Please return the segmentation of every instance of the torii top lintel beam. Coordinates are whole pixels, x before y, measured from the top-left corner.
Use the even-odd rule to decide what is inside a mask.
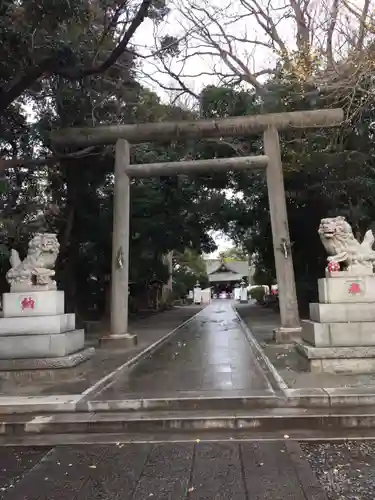
[[[221,158],[202,160],[188,160],[177,162],[154,163],[130,165],[124,168],[124,172],[130,177],[138,178],[165,175],[174,175],[204,172],[219,172],[231,170],[234,171],[250,169],[255,170],[266,168],[268,164],[268,156],[249,156],[247,157]]]
[[[248,136],[262,132],[268,128],[273,127],[279,130],[284,130],[292,128],[314,128],[340,126],[344,118],[344,114],[341,108],[265,114],[225,118],[214,120],[205,120],[170,122],[143,123],[120,125],[101,126],[88,128],[72,128],[59,130],[52,133],[51,137],[53,144],[61,146],[85,146],[113,144],[119,139],[124,139],[134,144],[162,140],[192,139],[197,138]]]

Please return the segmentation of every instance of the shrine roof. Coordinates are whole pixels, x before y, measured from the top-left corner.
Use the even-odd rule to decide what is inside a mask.
[[[225,261],[225,262],[220,259],[208,259],[204,262],[206,262],[206,269],[209,276],[214,273],[234,273],[243,276],[248,276],[249,272],[249,265],[247,260],[239,261]]]

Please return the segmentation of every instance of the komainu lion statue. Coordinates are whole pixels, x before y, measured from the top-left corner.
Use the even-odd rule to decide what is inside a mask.
[[[328,263],[333,262],[342,263],[342,270],[352,271],[358,274],[362,273],[367,274],[372,273],[375,260],[375,252],[371,249],[375,239],[372,230],[368,230],[365,235],[362,244],[355,239],[352,229],[350,225],[342,215],[334,218],[325,218],[321,220],[318,232],[321,240],[329,256]]]
[[[55,274],[54,268],[56,260],[58,256],[60,246],[56,234],[48,233],[36,233],[29,242],[27,255],[22,262],[17,251],[12,248],[10,259],[11,269],[7,272],[6,278],[10,286],[10,292],[24,292],[37,291],[56,290],[56,283],[52,278]]]

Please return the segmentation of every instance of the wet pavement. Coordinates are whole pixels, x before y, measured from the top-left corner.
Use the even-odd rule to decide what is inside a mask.
[[[149,444],[60,446],[48,452],[38,464],[31,464],[28,471],[23,470],[23,476],[13,480],[0,482],[1,497],[5,500],[116,500],[193,500],[322,500],[326,499],[297,443],[270,442],[266,443],[197,443],[193,444],[179,443],[153,445]],[[36,453],[31,450],[28,455]]]
[[[157,341],[202,310],[202,306],[191,305],[177,306],[170,310],[158,313],[142,319],[131,319],[129,326],[129,331],[138,336],[138,344],[133,348],[123,348],[107,346],[103,348],[97,348],[93,358],[77,367],[65,370],[40,370],[51,373],[51,378],[46,374],[36,374],[35,379],[31,377],[29,372],[18,373],[16,378],[0,376],[0,396],[27,396],[73,394],[79,394],[86,390],[101,379]],[[104,335],[104,331],[98,331],[98,337]]]
[[[205,308],[175,334],[169,342],[151,356],[143,360],[129,373],[123,375],[115,383],[100,394],[100,399],[105,400],[146,397],[160,397],[196,394],[209,395],[215,394],[236,396],[251,395],[260,395],[274,393],[258,361],[229,301],[217,300]]]

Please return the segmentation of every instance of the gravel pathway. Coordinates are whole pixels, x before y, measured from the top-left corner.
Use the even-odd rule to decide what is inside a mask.
[[[375,442],[349,442],[343,443],[335,443],[315,444],[307,443],[301,444],[301,448],[309,462],[319,481],[326,491],[329,500],[374,500],[375,496]]]

